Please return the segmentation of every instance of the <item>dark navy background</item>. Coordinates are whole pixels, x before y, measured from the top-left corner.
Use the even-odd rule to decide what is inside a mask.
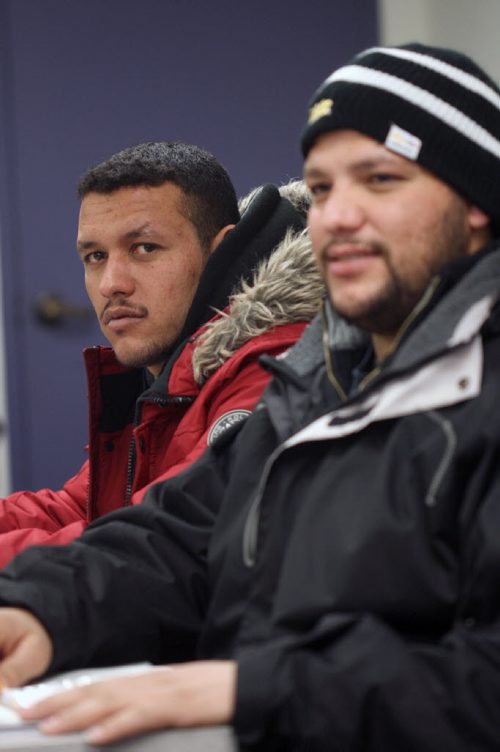
[[[126,146],[148,140],[179,139],[206,147],[228,168],[240,194],[265,181],[284,182],[301,174],[298,140],[310,95],[321,80],[356,51],[377,42],[375,0],[255,0],[247,3],[236,0],[5,0],[0,0],[0,199],[10,433],[14,487],[58,486],[81,465],[87,433],[85,385],[81,358],[81,347],[103,341],[93,317],[52,329],[37,322],[32,312],[33,302],[44,292],[56,292],[73,305],[87,305],[75,243],[78,206],[75,196],[76,179],[88,167]]]

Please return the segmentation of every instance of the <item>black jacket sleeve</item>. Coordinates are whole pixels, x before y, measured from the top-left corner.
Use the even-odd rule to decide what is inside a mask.
[[[178,661],[193,658],[195,644],[203,621],[208,599],[206,561],[209,540],[222,496],[222,479],[213,452],[209,451],[185,472],[166,482],[154,486],[140,506],[117,511],[92,524],[83,535],[69,546],[33,547],[20,554],[0,575],[0,604],[28,609],[38,617],[53,638],[55,655],[50,672],[86,665],[102,665],[141,660],[156,662]]]

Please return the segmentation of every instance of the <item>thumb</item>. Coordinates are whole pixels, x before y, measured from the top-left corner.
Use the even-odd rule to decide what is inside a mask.
[[[45,672],[49,666],[52,658],[53,651],[51,639],[42,624],[28,612],[18,609],[0,609],[0,637],[7,632],[8,638],[2,640],[1,651],[4,657],[0,664],[0,678],[4,685],[13,687],[21,685]]]
[[[21,642],[13,653],[0,663],[0,676],[6,686],[16,687],[25,683],[45,672],[49,665],[51,652],[45,652],[40,644],[40,640],[37,637],[31,636]]]

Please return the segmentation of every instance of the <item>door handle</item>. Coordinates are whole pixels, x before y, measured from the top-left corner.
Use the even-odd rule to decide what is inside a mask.
[[[33,308],[34,315],[39,322],[48,326],[60,325],[68,320],[81,320],[88,319],[93,313],[92,309],[87,306],[69,303],[56,293],[49,292],[40,294],[34,303]]]

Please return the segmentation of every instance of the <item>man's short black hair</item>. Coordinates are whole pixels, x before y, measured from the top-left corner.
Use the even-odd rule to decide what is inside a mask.
[[[194,226],[203,247],[207,248],[219,230],[226,225],[238,222],[239,214],[235,189],[227,172],[212,154],[201,148],[179,142],[149,142],[125,149],[113,155],[107,160],[88,170],[80,179],[78,185],[78,195],[80,199],[93,192],[107,194],[124,187],[143,186],[157,187],[167,182],[175,184],[184,192],[186,199],[183,209]]]

